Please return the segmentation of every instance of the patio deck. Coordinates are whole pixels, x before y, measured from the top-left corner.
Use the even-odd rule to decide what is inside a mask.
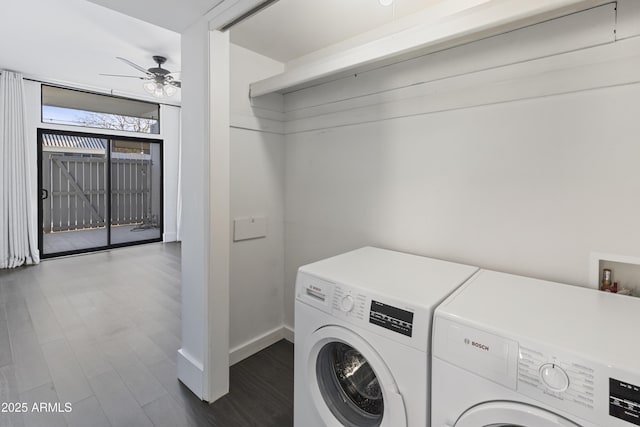
[[[107,244],[107,232],[106,228],[47,233],[44,234],[44,254],[52,254],[77,250],[106,246]],[[128,225],[124,226],[111,226],[111,236],[112,244],[116,244],[162,238],[162,234],[160,228],[156,228],[137,230],[133,231],[139,225]]]

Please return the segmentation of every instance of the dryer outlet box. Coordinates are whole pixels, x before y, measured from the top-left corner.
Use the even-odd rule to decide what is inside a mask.
[[[266,237],[267,232],[266,225],[267,221],[265,216],[254,216],[252,217],[238,218],[234,219],[234,236],[233,238],[234,242],[246,240]]]

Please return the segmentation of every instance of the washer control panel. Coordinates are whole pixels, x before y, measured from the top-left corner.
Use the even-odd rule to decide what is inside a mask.
[[[372,300],[370,309],[369,320],[370,323],[404,335],[410,337],[412,336],[414,313],[374,300]]]
[[[331,316],[329,323],[345,321],[371,332],[422,351],[427,352],[430,342],[429,337],[431,326],[431,318],[430,311],[403,301],[356,287],[334,282],[303,272],[299,272],[296,285],[296,297],[297,303],[303,303],[321,311]]]
[[[333,291],[332,306],[333,312],[342,316],[360,321],[366,321],[370,324],[379,326],[388,330],[412,338],[414,313],[383,302],[379,301],[374,298],[368,298],[367,295],[360,293],[345,286],[336,284]]]
[[[365,317],[367,297],[366,295],[353,290],[348,289],[344,286],[336,285],[334,289],[332,304],[334,312],[339,312],[351,317],[354,317],[359,320],[364,320]]]
[[[524,346],[521,344],[519,348],[518,369],[518,391],[533,398],[552,404],[561,404],[562,408],[577,415],[588,418],[595,408],[596,390],[595,371],[585,363],[570,356],[566,357],[550,352],[546,352],[537,347]]]

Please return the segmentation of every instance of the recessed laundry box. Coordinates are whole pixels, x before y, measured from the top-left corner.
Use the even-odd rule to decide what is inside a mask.
[[[475,267],[370,247],[366,247],[301,267],[297,275],[295,314],[295,380],[294,427],[426,427],[429,417],[429,370],[431,318],[435,307],[477,271]]]

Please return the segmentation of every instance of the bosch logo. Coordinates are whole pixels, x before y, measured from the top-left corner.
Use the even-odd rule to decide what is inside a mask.
[[[472,345],[472,346],[482,350],[485,351],[489,351],[490,349],[488,346],[471,340],[467,338],[465,338],[464,341],[465,345]]]
[[[484,351],[489,351],[489,347],[483,344],[473,341],[472,340],[471,345]]]

